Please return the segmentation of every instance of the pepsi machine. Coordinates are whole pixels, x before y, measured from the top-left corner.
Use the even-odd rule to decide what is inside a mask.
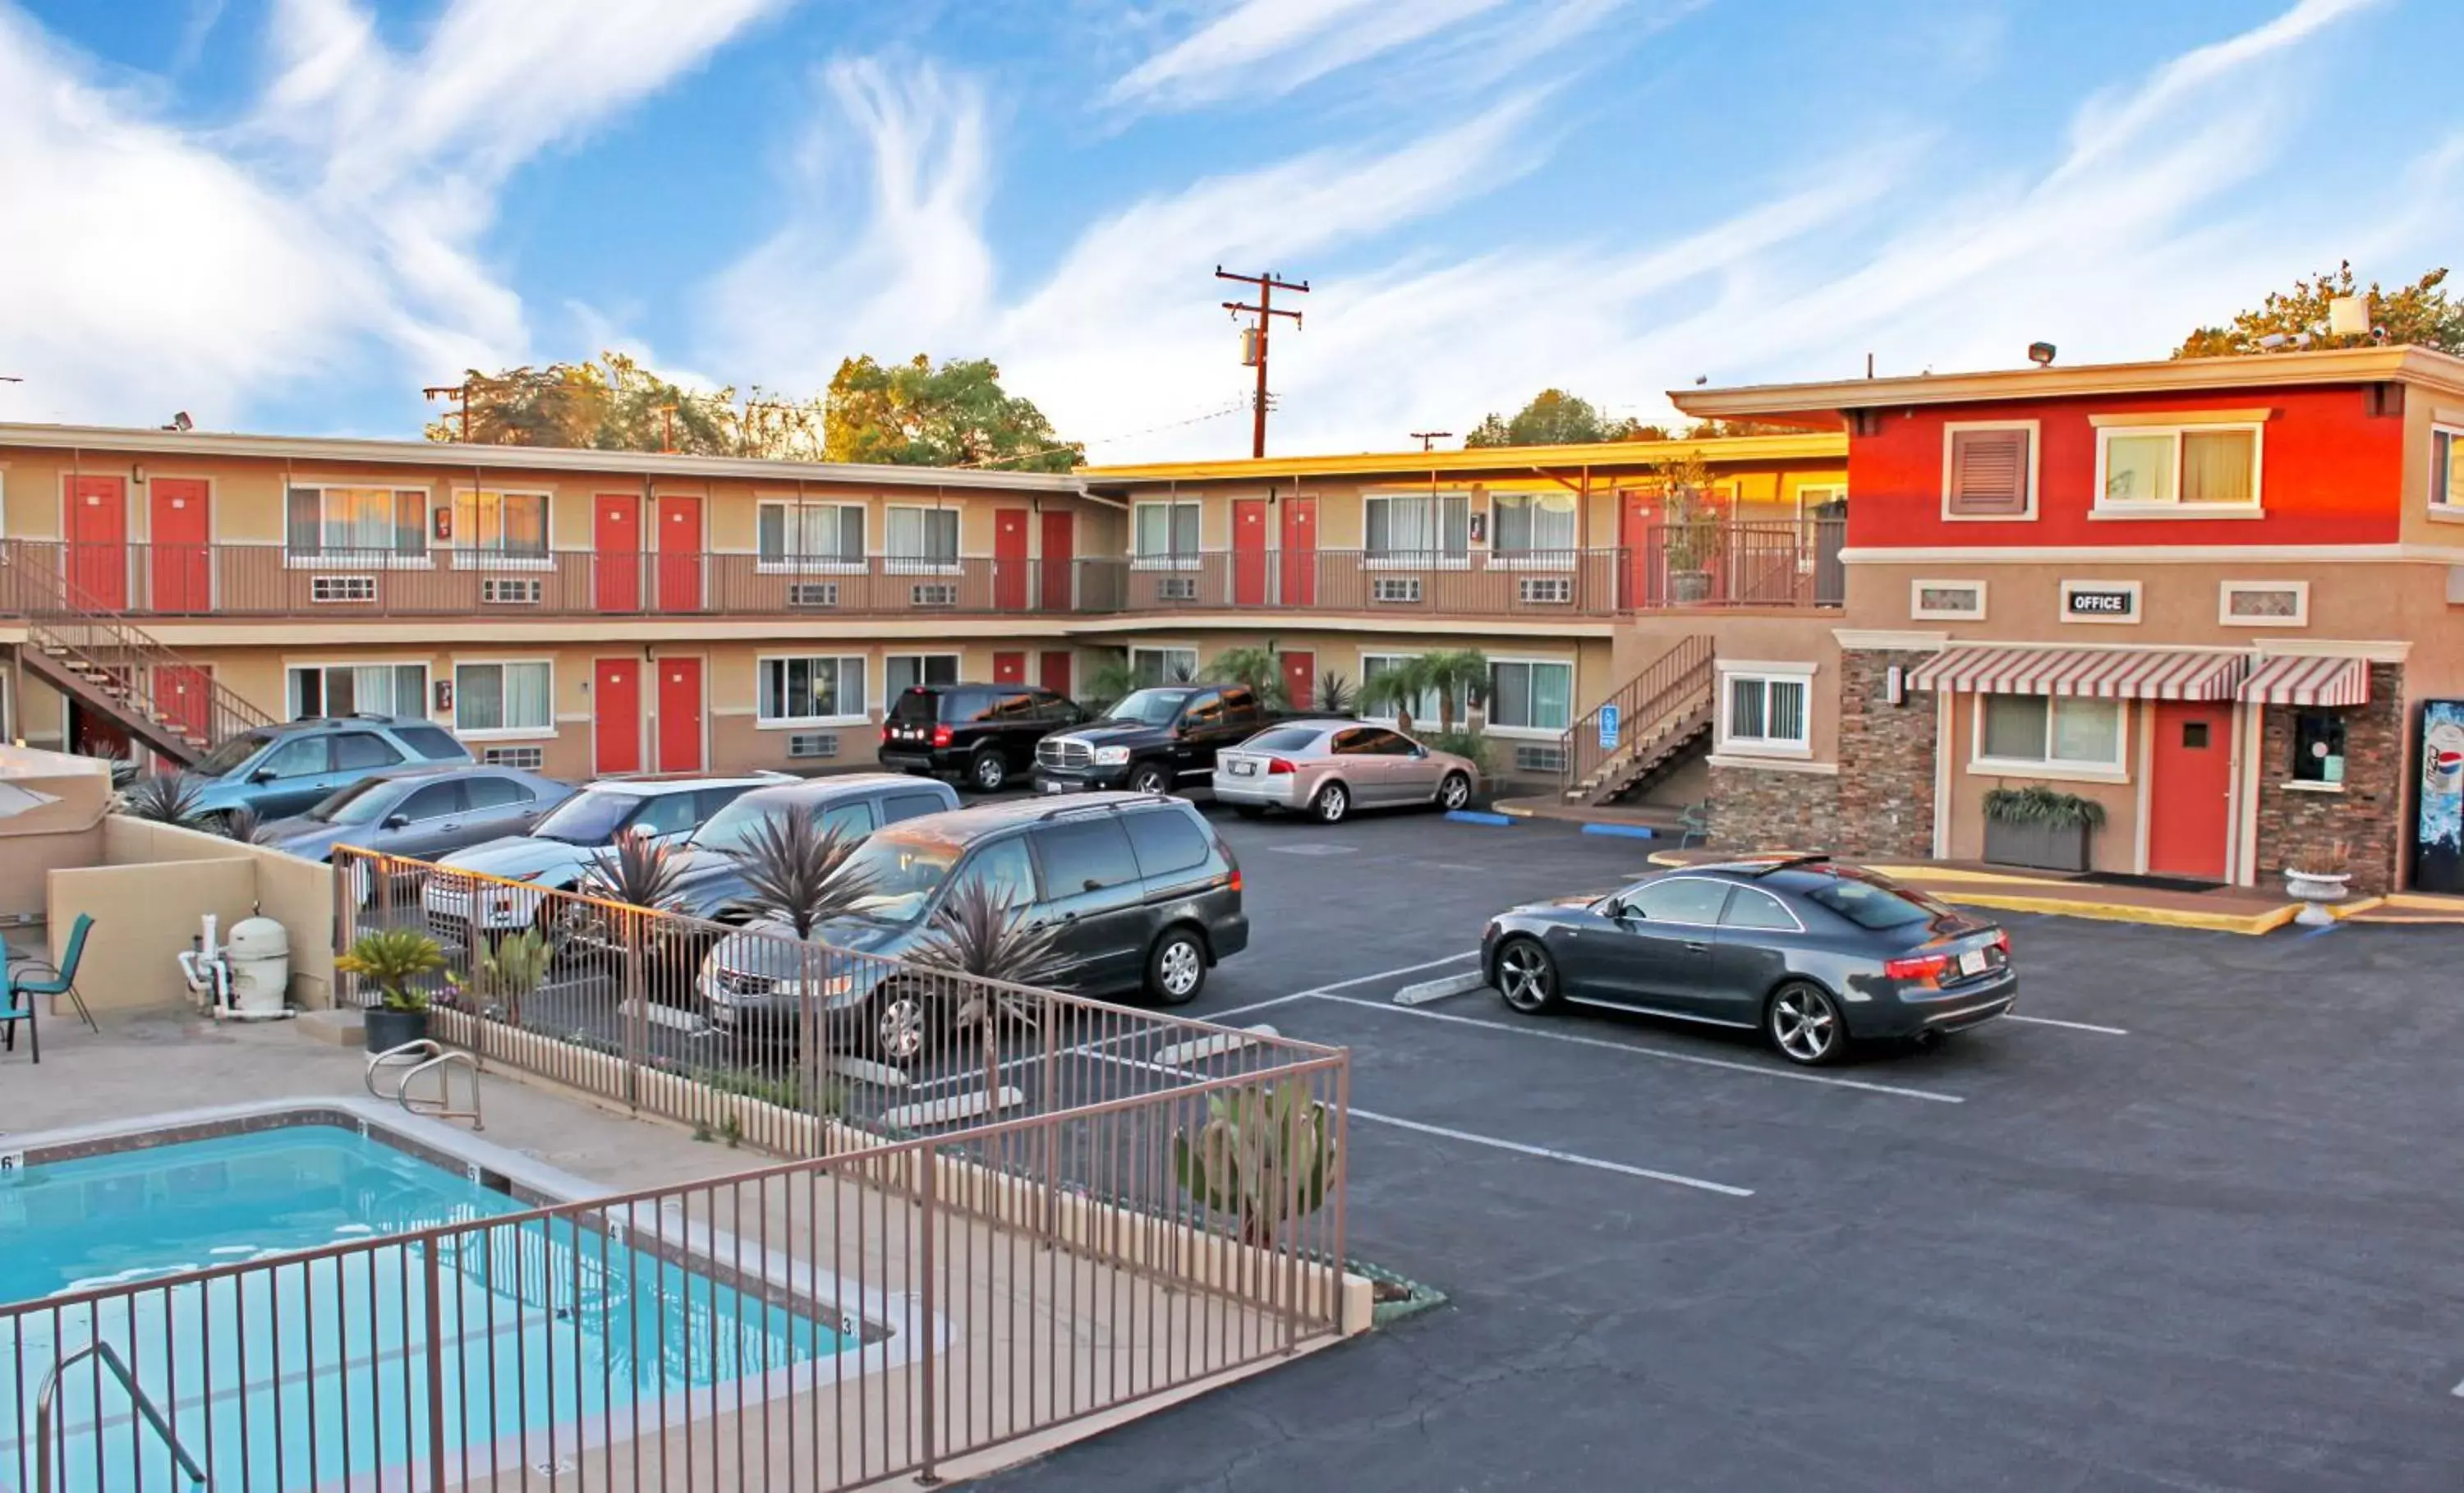
[[[2421,714],[2418,803],[2413,840],[2412,886],[2419,890],[2464,894],[2464,701],[2434,700],[2424,702]]]

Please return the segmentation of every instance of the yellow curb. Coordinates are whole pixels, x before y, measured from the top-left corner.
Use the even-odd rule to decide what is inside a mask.
[[[2410,892],[2392,892],[2378,900],[2387,907],[2464,914],[2464,897],[2447,895]]]
[[[2328,911],[2333,918],[2339,921],[2354,918],[2378,909],[2390,900],[2386,897],[2365,897],[2348,903],[2329,905]],[[2457,920],[2464,921],[2464,906],[2451,910]]]
[[[2288,924],[2300,908],[2290,904],[2262,913],[2237,914],[1986,892],[1973,893],[1937,889],[1932,893],[1943,900],[1961,905],[2004,911],[2035,912],[2083,919],[2257,935]]]
[[[2063,886],[2071,884],[2059,879],[2002,873],[1968,871],[1950,867],[1916,865],[1870,865],[1867,868],[1902,880],[1920,882],[1936,881],[2040,886]]]
[[[1512,806],[1503,803],[1492,803],[1495,812],[1517,818],[1536,818],[1534,811],[1527,807]]]

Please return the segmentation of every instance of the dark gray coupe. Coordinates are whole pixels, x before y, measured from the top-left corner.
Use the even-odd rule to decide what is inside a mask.
[[[1881,875],[1817,855],[1687,867],[1659,873],[1607,895],[1517,908],[1492,918],[1483,937],[1483,971],[1513,1010],[1533,1015],[1566,1003],[1613,1008],[1762,1032],[1784,1058],[1807,1066],[1837,1061],[1855,1041],[1896,1039],[1926,1043],[2007,1013],[2016,998],[2017,982],[2005,932]]]

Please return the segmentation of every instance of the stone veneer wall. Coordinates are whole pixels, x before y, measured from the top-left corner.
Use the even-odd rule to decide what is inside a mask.
[[[2270,706],[2263,709],[2257,796],[2256,879],[2261,889],[2280,888],[2283,866],[2302,849],[2345,842],[2354,894],[2380,895],[2401,885],[2405,774],[2410,769],[2401,666],[2375,663],[2369,670],[2369,701],[2347,711],[2343,793],[2297,790],[2286,787],[2291,772],[2297,707]]]
[[[1836,698],[1815,697],[1813,708],[1838,710],[1837,776],[1715,765],[1711,769],[1711,843],[1723,848],[1820,851],[1882,860],[1929,859],[1932,853],[1937,711],[1933,692],[1909,691],[1902,706],[1885,701],[1885,670],[1896,663],[1910,672],[1932,655],[1922,651],[1843,650]]]

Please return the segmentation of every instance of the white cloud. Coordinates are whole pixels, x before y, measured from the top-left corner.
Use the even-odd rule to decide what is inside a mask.
[[[1327,75],[1420,40],[1499,6],[1505,0],[1243,0],[1186,37],[1145,59],[1114,81],[1107,100],[1118,104],[1191,107],[1236,98],[1287,93]]]

